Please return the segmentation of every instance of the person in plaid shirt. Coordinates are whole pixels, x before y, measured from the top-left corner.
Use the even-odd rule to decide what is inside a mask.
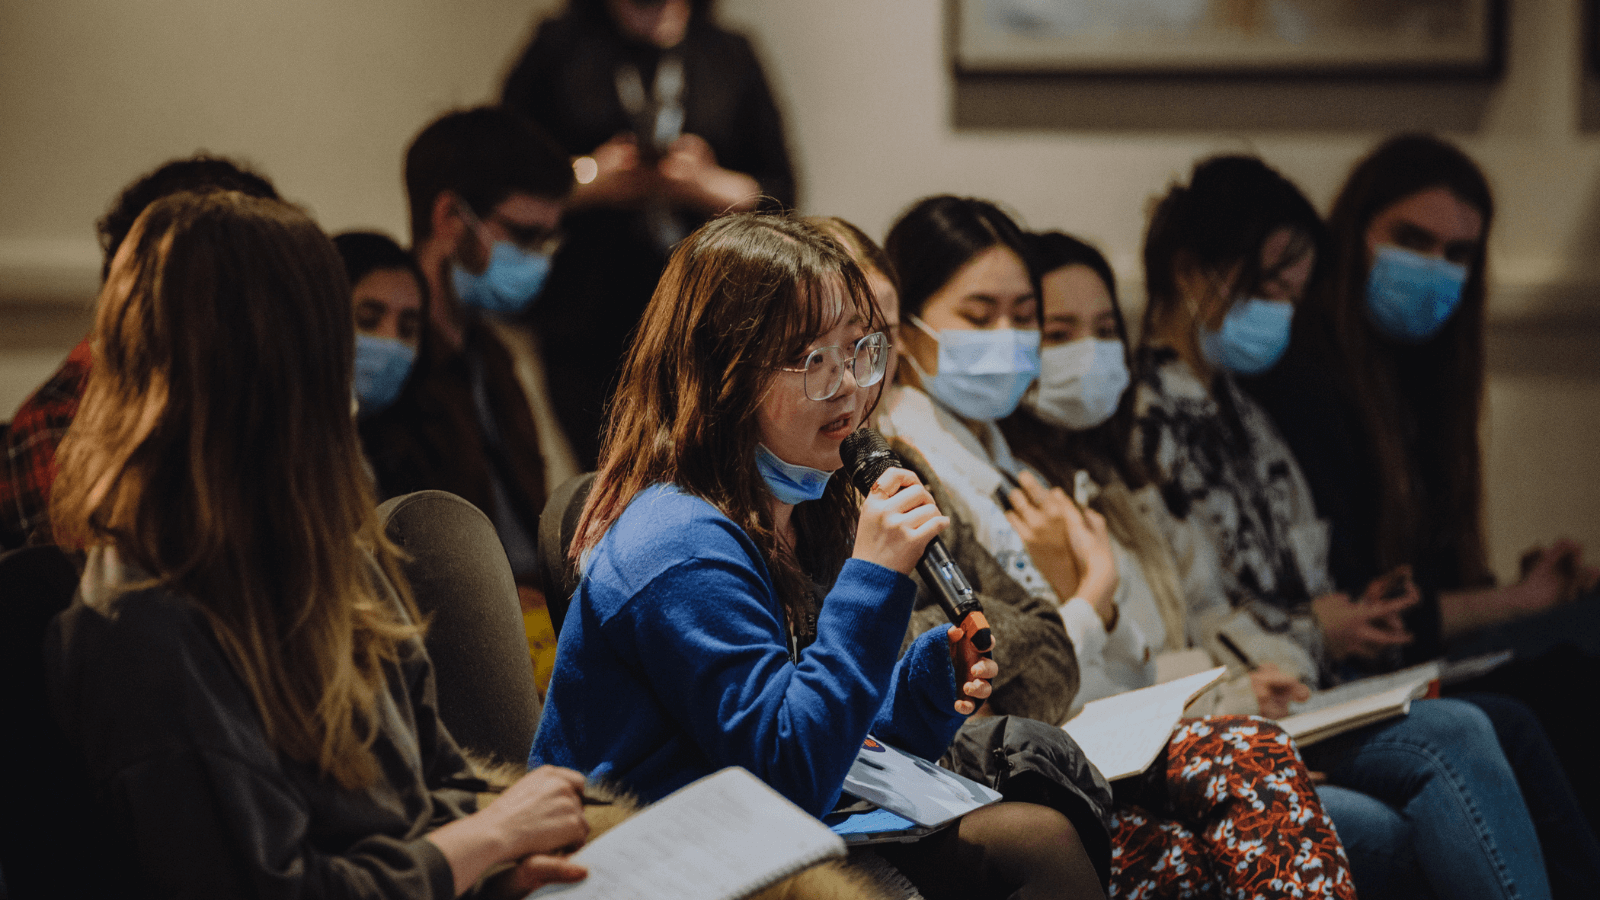
[[[50,543],[48,516],[51,487],[56,477],[55,452],[75,415],[92,366],[90,338],[85,337],[70,353],[60,368],[19,407],[0,444],[0,551],[31,543]],[[109,271],[111,262],[132,224],[148,205],[162,197],[183,191],[235,190],[259,198],[278,199],[277,191],[268,179],[231,160],[202,154],[170,161],[129,184],[95,226],[103,252],[102,282]]]

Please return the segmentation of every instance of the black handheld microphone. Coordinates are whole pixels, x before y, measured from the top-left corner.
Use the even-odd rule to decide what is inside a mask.
[[[980,602],[941,540],[936,535],[927,545],[918,564],[918,571],[951,622],[963,631],[975,649],[987,657],[993,645],[993,638]],[[852,483],[862,494],[867,494],[883,472],[892,467],[903,467],[903,463],[892,450],[883,436],[873,429],[863,428],[847,436],[841,446],[841,456]]]

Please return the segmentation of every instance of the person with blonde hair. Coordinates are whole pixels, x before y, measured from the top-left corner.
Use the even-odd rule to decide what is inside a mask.
[[[477,811],[472,772],[437,715],[432,668],[418,638],[423,629],[398,564],[399,551],[383,534],[362,462],[352,408],[354,337],[350,289],[334,246],[302,211],[281,202],[220,192],[170,195],[146,209],[113,261],[92,337],[95,363],[81,408],[61,447],[52,514],[58,540],[87,552],[78,598],[52,625],[45,653],[57,717],[82,754],[88,781],[128,861],[129,888],[162,896],[325,896],[448,897],[470,891],[517,897],[543,883],[582,879],[583,869],[550,854],[584,841],[580,774],[548,767],[526,775],[486,808]],[[510,868],[479,886],[484,875],[509,863]]]

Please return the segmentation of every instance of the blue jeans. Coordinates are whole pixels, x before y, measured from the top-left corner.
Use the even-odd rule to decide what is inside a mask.
[[[1349,860],[1351,875],[1361,900],[1421,900],[1433,897],[1423,877],[1416,854],[1415,838],[1411,824],[1399,811],[1372,796],[1347,788],[1325,784],[1316,789],[1325,811],[1333,822]]]
[[[1327,773],[1330,784],[1364,794],[1397,811],[1411,827],[1417,868],[1435,896],[1500,900],[1547,900],[1551,897],[1544,861],[1529,812],[1488,717],[1478,708],[1460,700],[1416,700],[1409,715],[1352,732],[1307,748],[1305,755],[1309,768]],[[1345,822],[1332,807],[1327,808],[1342,839],[1364,849],[1394,838],[1395,823],[1377,814],[1377,807],[1344,802]],[[1357,888],[1363,897],[1370,896],[1356,869]],[[1373,885],[1370,894],[1378,894],[1385,886]]]

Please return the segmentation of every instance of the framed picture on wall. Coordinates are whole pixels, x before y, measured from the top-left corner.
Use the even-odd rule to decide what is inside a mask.
[[[951,0],[955,67],[962,74],[1186,75],[1260,76],[1497,77],[1503,57],[1505,0]]]

